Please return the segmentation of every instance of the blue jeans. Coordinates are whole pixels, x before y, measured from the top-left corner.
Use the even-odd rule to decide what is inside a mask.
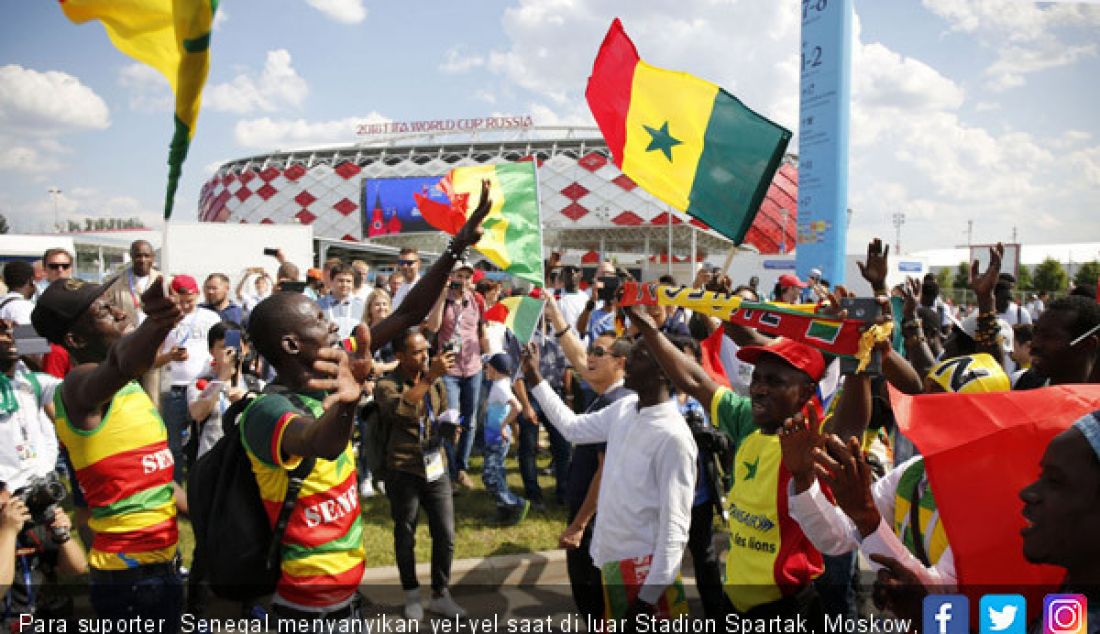
[[[532,404],[540,420],[530,421],[521,416],[519,423],[520,428],[518,454],[519,469],[524,485],[525,495],[533,501],[543,502],[543,493],[537,479],[538,471],[536,460],[538,445],[538,436],[540,422],[547,429],[551,446],[556,487],[555,497],[559,503],[564,503],[564,499],[571,455],[571,445],[552,424],[545,421],[545,415],[536,400],[532,399]]]
[[[446,374],[443,378],[447,392],[448,408],[460,410],[462,432],[456,446],[450,437],[444,438],[444,447],[447,456],[451,479],[457,480],[459,471],[467,471],[469,459],[477,429],[476,413],[480,392],[482,375],[480,372],[468,377],[457,377]]]
[[[168,439],[168,444],[174,460],[173,480],[178,483],[182,483],[184,479],[184,456],[183,449],[189,439],[191,418],[188,409],[185,389],[174,387],[162,394],[161,405],[162,417],[166,427]]]
[[[482,479],[487,491],[492,494],[498,507],[520,506],[525,501],[511,492],[506,481],[506,472],[504,462],[511,443],[507,440],[502,439],[498,444],[492,445],[486,444],[484,448],[484,467],[482,475]]]
[[[139,578],[126,582],[102,582],[96,579],[96,574],[93,570],[90,588],[90,601],[97,616],[102,619],[130,619],[137,617],[163,621],[158,631],[168,633],[178,632],[181,624],[180,619],[184,603],[182,579],[176,571]]]

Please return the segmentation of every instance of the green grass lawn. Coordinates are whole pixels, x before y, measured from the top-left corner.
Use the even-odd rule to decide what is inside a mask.
[[[485,490],[481,480],[482,460],[480,456],[472,456],[470,474],[476,485],[474,490],[462,492],[454,497],[456,534],[455,539],[455,559],[476,558],[497,555],[533,552],[557,548],[557,537],[566,525],[567,513],[566,508],[550,503],[545,513],[532,511],[520,525],[503,527],[494,525],[496,514],[495,502]],[[394,566],[393,525],[388,501],[384,495],[377,495],[362,502],[367,567]],[[416,558],[418,562],[430,561],[431,545],[426,516],[422,511],[417,533]],[[180,519],[180,545],[186,565],[190,565],[194,542],[190,521]],[[506,462],[509,485],[514,493],[522,495],[523,489],[515,457],[510,457]],[[546,500],[554,500],[554,480],[552,476],[540,476],[539,480]],[[545,467],[549,462],[549,457],[543,456],[538,459],[539,468]]]

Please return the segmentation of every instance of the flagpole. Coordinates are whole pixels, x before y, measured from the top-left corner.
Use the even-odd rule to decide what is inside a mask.
[[[667,243],[667,274],[671,276],[672,274],[672,258],[673,244],[672,221],[672,209],[670,206],[666,206],[668,232]]]

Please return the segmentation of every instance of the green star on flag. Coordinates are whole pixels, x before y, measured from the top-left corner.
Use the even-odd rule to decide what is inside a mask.
[[[745,481],[751,480],[755,478],[759,464],[760,459],[759,455],[756,460],[752,463],[745,461],[743,463],[746,468],[746,474],[744,478]]]
[[[650,135],[652,139],[646,149],[647,152],[656,150],[660,150],[665,155],[669,162],[672,162],[672,148],[677,145],[682,144],[682,141],[673,137],[669,131],[669,122],[665,121],[659,130],[646,125],[643,126]]]

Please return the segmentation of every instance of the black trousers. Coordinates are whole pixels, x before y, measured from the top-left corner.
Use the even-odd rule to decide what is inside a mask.
[[[386,479],[386,493],[390,503],[392,517],[394,521],[394,548],[402,586],[406,591],[420,587],[416,577],[415,546],[415,533],[421,506],[426,511],[432,544],[431,575],[431,588],[437,593],[447,589],[454,552],[454,516],[450,479],[444,476],[433,482],[412,474],[392,470]]]
[[[580,545],[576,550],[566,550],[567,564],[567,570],[569,577],[573,596],[579,615],[588,615],[597,621],[604,617],[604,607],[602,577],[601,572],[594,564],[589,551],[592,539],[595,521],[595,515],[588,524],[583,534]],[[577,508],[570,511],[570,523],[576,517]]]
[[[720,621],[724,620],[726,612],[726,603],[720,567],[717,553],[713,546],[713,505],[709,502],[693,506],[689,533],[688,548],[692,556],[696,583],[706,618]]]

